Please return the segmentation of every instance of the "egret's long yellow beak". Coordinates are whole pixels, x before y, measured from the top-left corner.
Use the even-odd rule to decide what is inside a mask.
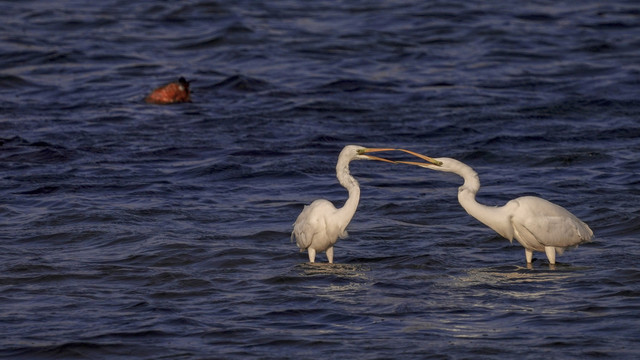
[[[358,150],[358,154],[364,156],[365,156],[371,160],[375,160],[387,162],[392,163],[396,163],[398,162],[394,161],[379,157],[375,156],[367,155],[366,153],[374,152],[389,151],[393,151],[397,149],[389,148],[366,148],[364,149]]]
[[[435,165],[440,166],[443,164],[439,161],[429,157],[409,150],[392,148],[366,148],[358,151],[359,154],[367,157],[373,160],[377,160],[394,163],[403,163],[413,165],[422,166],[434,164]],[[402,151],[410,154],[420,158],[428,162],[428,163],[415,162],[405,161],[395,161],[382,158],[365,154],[372,152],[380,152],[383,151]]]
[[[442,162],[427,156],[408,150],[404,149],[397,149],[397,150],[405,152],[420,158],[428,162],[428,163],[415,162],[409,161],[397,161],[398,163],[402,163],[411,165],[415,165],[423,167],[425,167],[429,166],[433,164],[438,166],[442,166]]]

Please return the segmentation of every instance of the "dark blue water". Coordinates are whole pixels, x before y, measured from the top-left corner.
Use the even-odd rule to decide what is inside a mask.
[[[507,4],[496,1],[335,1],[139,2],[107,0],[99,2],[65,1],[3,1],[0,18],[0,355],[5,358],[66,359],[357,358],[361,359],[470,358],[636,358],[640,353],[640,6],[635,1],[523,1]],[[345,144],[403,147],[429,155],[455,157],[477,169],[483,185],[478,200],[496,206],[520,195],[537,195],[564,206],[591,226],[596,240],[560,257],[554,271],[541,253],[528,270],[522,246],[504,240],[465,213],[456,200],[459,177],[414,167],[373,162],[353,162],[351,168],[362,189],[361,205],[348,229],[351,237],[336,244],[336,264],[311,266],[288,237],[302,206],[323,197],[341,206],[347,195],[334,178],[337,155]],[[166,106],[146,105],[142,99],[154,88],[183,76],[192,81],[193,103]]]

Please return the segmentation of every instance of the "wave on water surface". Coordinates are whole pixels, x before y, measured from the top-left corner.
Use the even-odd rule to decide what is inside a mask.
[[[562,358],[637,358],[639,294],[638,159],[638,5],[628,1],[539,4],[523,2],[507,7],[479,1],[360,3],[270,1],[226,3],[206,1],[125,3],[110,0],[69,6],[58,1],[10,2],[0,15],[3,51],[0,57],[0,237],[0,357],[13,358],[199,359],[204,358],[304,358],[341,355],[347,358],[539,358],[561,354]],[[482,182],[477,201],[497,206],[519,196],[536,195],[567,208],[594,229],[595,240],[559,257],[552,268],[541,252],[527,268],[521,245],[505,240],[467,214],[456,199],[460,177],[399,164],[354,160],[349,169],[361,186],[360,205],[348,228],[350,236],[337,242],[334,265],[321,253],[315,265],[290,240],[292,225],[303,206],[324,197],[340,208],[349,195],[336,180],[335,167],[339,151],[346,145],[405,148],[436,157],[455,157],[476,169]],[[158,106],[143,102],[149,91],[182,77],[189,79],[193,102]]]

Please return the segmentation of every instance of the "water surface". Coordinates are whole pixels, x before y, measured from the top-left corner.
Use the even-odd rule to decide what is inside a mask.
[[[106,2],[43,1],[4,2],[0,25],[0,353],[5,358],[53,359],[358,358],[636,358],[640,350],[640,244],[640,160],[640,51],[640,7],[632,1],[534,2],[429,1],[353,2],[246,1]],[[336,244],[336,265],[311,264],[289,239],[292,224],[304,205],[323,197],[341,206],[347,195],[335,178],[335,162],[343,145],[404,147],[433,156],[457,157],[477,170],[483,185],[478,200],[495,206],[521,195],[538,195],[563,206],[591,225],[596,240],[558,258],[559,264],[551,270],[543,254],[527,269],[523,248],[500,237],[468,215],[457,203],[458,176],[413,167],[360,161],[350,165],[363,190],[359,209],[348,229],[351,237]],[[149,90],[181,76],[193,81],[193,103],[157,107],[142,102]]]

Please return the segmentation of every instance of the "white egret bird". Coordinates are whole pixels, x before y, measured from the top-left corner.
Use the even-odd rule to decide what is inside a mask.
[[[348,235],[346,229],[356,211],[360,196],[360,189],[357,180],[350,175],[349,164],[352,160],[379,160],[394,163],[394,161],[364,154],[370,152],[394,150],[394,149],[376,149],[353,145],[349,145],[344,147],[339,155],[336,167],[336,175],[340,184],[348,190],[349,196],[343,207],[338,209],[329,201],[322,199],[315,200],[310,205],[305,206],[293,225],[291,240],[295,237],[297,246],[303,251],[307,250],[310,263],[315,263],[316,252],[326,252],[329,263],[333,263],[333,247],[339,238],[344,238]]]
[[[455,173],[464,179],[464,183],[458,190],[458,200],[461,205],[469,214],[507,239],[511,241],[515,238],[525,249],[526,260],[529,265],[532,261],[533,251],[545,252],[550,264],[555,265],[556,253],[561,256],[565,249],[575,247],[592,239],[593,233],[589,226],[565,209],[542,198],[531,196],[525,196],[514,199],[499,207],[488,206],[478,203],[475,198],[480,188],[480,183],[478,175],[471,167],[457,160],[450,158],[435,158],[442,166],[432,166],[433,159],[411,151],[398,149],[429,161],[430,163],[398,161],[440,171]]]

